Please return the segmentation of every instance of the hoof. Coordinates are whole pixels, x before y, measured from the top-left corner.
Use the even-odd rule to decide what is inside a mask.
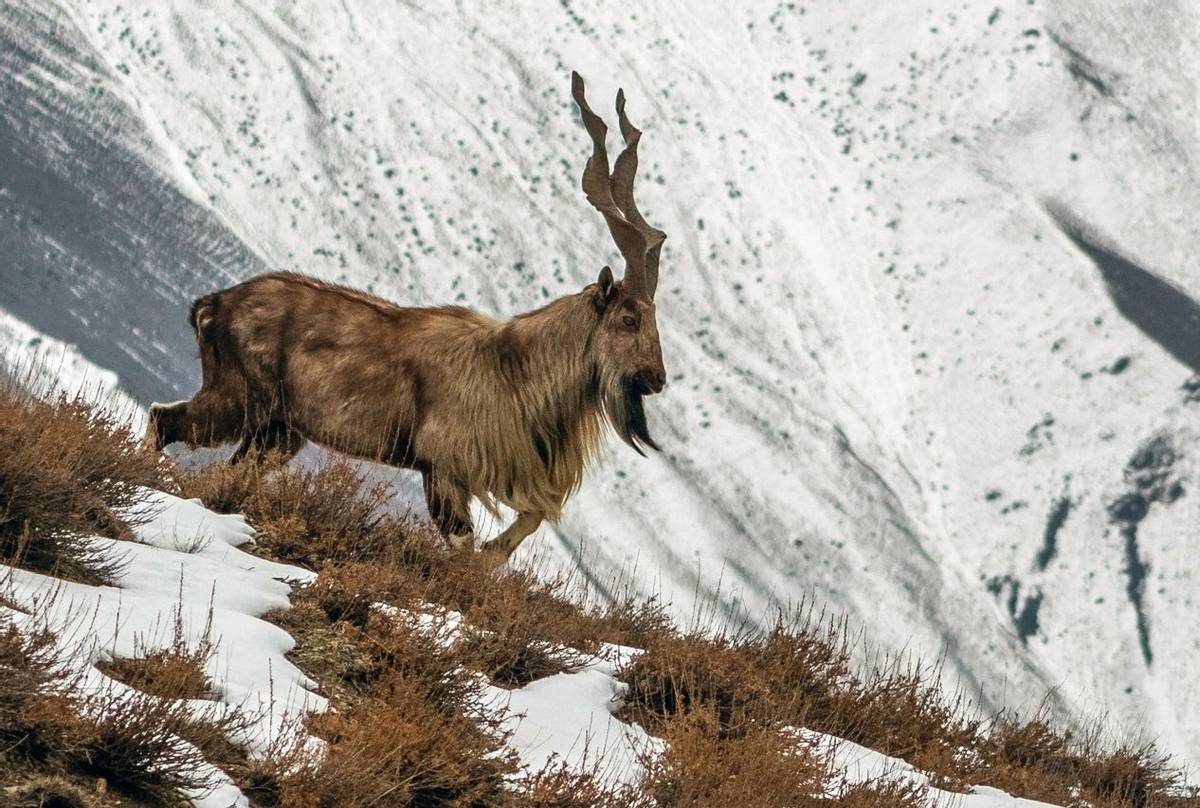
[[[154,451],[159,451],[163,448],[161,424],[161,414],[167,405],[159,403],[152,403],[148,409],[145,435],[143,437],[143,444]]]
[[[470,551],[474,549],[475,537],[473,533],[462,533],[464,534],[451,535],[447,537],[447,541],[450,547],[453,551]]]
[[[494,542],[488,542],[482,546],[476,557],[478,562],[488,571],[493,571],[501,567],[508,561],[510,554],[504,548],[499,546]]]
[[[181,439],[180,429],[187,410],[188,400],[171,403],[152,403],[148,409],[146,431],[142,442],[154,450],[159,451],[169,444]]]

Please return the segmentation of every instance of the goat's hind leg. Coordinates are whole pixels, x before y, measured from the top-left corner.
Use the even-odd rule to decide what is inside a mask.
[[[286,463],[306,445],[307,441],[304,436],[281,421],[274,421],[259,430],[245,430],[239,446],[230,459],[230,464],[236,464],[247,459],[256,464],[262,463],[271,451],[276,452],[280,463]]]
[[[149,408],[145,442],[158,451],[171,443],[186,442],[190,447],[203,446],[213,446],[237,439],[241,433],[244,416],[242,408],[232,404],[220,395],[203,390],[190,400],[180,401],[168,404],[156,403]]]
[[[187,422],[187,411],[190,400],[183,400],[172,403],[152,403],[148,411],[146,432],[143,441],[155,451],[159,451],[167,445],[187,439],[187,433],[184,427]]]

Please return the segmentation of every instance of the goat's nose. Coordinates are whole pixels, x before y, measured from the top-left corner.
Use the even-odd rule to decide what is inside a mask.
[[[666,375],[664,370],[648,370],[646,373],[646,379],[647,387],[655,394],[659,393],[665,388],[667,380]]]

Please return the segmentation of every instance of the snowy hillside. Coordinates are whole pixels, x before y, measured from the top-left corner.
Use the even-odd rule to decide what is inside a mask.
[[[273,562],[237,549],[253,541],[253,531],[242,516],[217,514],[190,500],[151,490],[131,515],[138,522],[133,543],[95,537],[91,542],[98,556],[118,561],[123,569],[113,586],[90,586],[0,564],[0,617],[30,635],[47,628],[57,636],[62,655],[81,671],[73,686],[82,694],[111,694],[109,704],[140,710],[137,691],[95,669],[92,665],[207,647],[204,671],[215,691],[211,699],[193,699],[188,704],[199,720],[217,711],[241,712],[254,717],[234,740],[254,757],[269,756],[298,731],[304,715],[328,710],[328,701],[316,693],[319,686],[288,660],[296,641],[277,626],[259,618],[270,609],[288,609],[289,583],[312,583],[317,576],[301,568]],[[643,775],[642,755],[662,754],[663,742],[616,718],[626,687],[615,678],[616,669],[641,651],[612,645],[576,671],[548,676],[511,691],[480,680],[480,702],[499,716],[510,736],[507,741],[526,771],[535,774],[561,762],[573,771],[588,772],[599,763],[607,781],[635,786]],[[906,763],[832,736],[798,729],[796,743],[830,756],[829,797],[836,797],[846,786],[895,780],[927,787],[929,778]],[[183,795],[200,808],[248,808],[251,804],[227,774],[205,762],[196,776],[202,784]],[[995,789],[981,788],[963,795],[929,787],[930,805],[963,808],[1054,808],[1043,802],[1015,798]],[[457,642],[459,614],[449,624],[429,614],[418,619],[439,642]],[[374,607],[397,621],[412,618],[384,603]],[[307,740],[321,750],[320,740]]]
[[[0,613],[30,633],[43,625],[63,638],[65,654],[83,666],[82,691],[100,693],[112,688],[126,698],[135,698],[135,691],[88,666],[98,660],[138,657],[170,645],[177,630],[190,650],[210,641],[214,649],[205,666],[207,673],[218,685],[221,704],[254,712],[259,718],[241,740],[260,756],[307,711],[324,709],[325,699],[309,691],[316,686],[283,656],[294,644],[283,631],[256,618],[269,609],[288,606],[286,580],[311,580],[312,573],[250,556],[235,548],[251,540],[252,534],[244,519],[211,513],[195,503],[155,492],[143,506],[151,520],[138,529],[138,544],[95,538],[96,550],[126,565],[117,586],[90,586],[0,565],[6,596],[13,604]],[[247,804],[228,777],[213,771],[207,788],[192,795],[198,805],[223,808]],[[195,700],[197,715],[209,708],[209,702]]]
[[[1194,562],[1198,511],[1194,373],[1200,372],[1200,266],[1189,247],[1200,132],[1196,126],[1198,11],[1185,3],[1137,4],[1104,0],[708,5],[527,3],[482,13],[435,3],[312,3],[268,8],[228,2],[92,3],[6,2],[0,19],[0,338],[5,356],[59,340],[142,403],[191,395],[200,373],[184,317],[190,298],[268,268],[296,269],[414,304],[453,302],[510,315],[587,284],[616,251],[576,186],[587,146],[567,92],[570,69],[582,72],[596,108],[622,84],[643,137],[639,201],[648,219],[669,232],[658,301],[670,387],[648,407],[663,454],[644,461],[615,444],[555,529],[545,529],[522,550],[583,567],[599,583],[632,568],[645,591],[665,590],[686,614],[693,590],[760,613],[769,601],[811,595],[885,645],[945,656],[949,674],[993,704],[1036,704],[1051,686],[1062,715],[1107,711],[1196,764],[1200,740]]]

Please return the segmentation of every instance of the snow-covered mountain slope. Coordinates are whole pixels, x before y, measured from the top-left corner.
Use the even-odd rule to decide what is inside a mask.
[[[29,634],[52,631],[64,665],[79,673],[68,678],[74,697],[107,695],[95,703],[114,710],[148,697],[95,668],[97,662],[139,658],[161,651],[208,649],[203,665],[214,693],[186,702],[198,720],[210,720],[226,711],[244,716],[234,739],[252,757],[269,756],[299,740],[320,755],[324,742],[304,734],[304,717],[330,708],[316,685],[287,658],[296,642],[285,630],[260,618],[270,610],[288,608],[291,584],[314,582],[316,574],[239,550],[253,541],[254,532],[241,515],[223,515],[205,509],[198,500],[185,500],[159,491],[149,491],[135,509],[134,542],[92,537],[94,557],[120,563],[114,586],[83,584],[0,564],[0,618]],[[581,774],[594,774],[603,784],[636,786],[644,774],[643,760],[662,754],[665,742],[616,717],[628,687],[616,678],[616,670],[642,651],[610,644],[575,671],[554,674],[511,689],[491,684],[480,674],[477,697],[482,710],[495,716],[523,771],[532,777],[560,766]],[[1045,803],[1013,797],[996,789],[976,788],[965,794],[932,788],[928,776],[906,763],[842,739],[805,729],[796,729],[796,744],[829,760],[828,796],[835,799],[849,786],[886,780],[912,781],[929,790],[930,804],[947,808],[1055,808]],[[196,780],[205,784],[181,795],[199,808],[248,808],[250,801],[224,771],[202,761]],[[375,607],[392,619],[410,621],[440,642],[458,642],[462,616],[430,605],[429,613],[412,613],[378,602]]]
[[[1187,248],[1200,139],[1195,122],[1199,11],[1186,3],[1130,4],[1109,0],[701,5],[530,3],[483,11],[434,3],[301,3],[270,8],[234,2],[6,2],[0,18],[0,309],[113,373],[141,401],[190,395],[199,377],[184,312],[191,297],[267,268],[297,269],[413,304],[456,302],[508,315],[583,286],[616,252],[576,186],[587,146],[567,92],[570,68],[585,75],[596,108],[623,82],[634,121],[645,130],[639,201],[649,220],[669,232],[658,304],[671,386],[648,407],[663,454],[644,461],[614,446],[555,529],[545,529],[523,548],[582,566],[600,583],[631,567],[642,588],[666,590],[686,610],[692,590],[760,612],[772,600],[812,595],[886,647],[945,654],[948,672],[993,703],[1035,704],[1050,686],[1063,714],[1106,710],[1195,763],[1200,745],[1200,695],[1191,684],[1200,649],[1194,635],[1197,386],[1183,386],[1200,367],[1200,265]]]
[[[0,383],[9,384],[36,391],[44,397],[52,397],[59,394],[99,402],[119,417],[140,422],[144,416],[143,409],[136,400],[123,390],[116,374],[99,367],[82,355],[76,347],[37,331],[24,322],[0,310]]]

